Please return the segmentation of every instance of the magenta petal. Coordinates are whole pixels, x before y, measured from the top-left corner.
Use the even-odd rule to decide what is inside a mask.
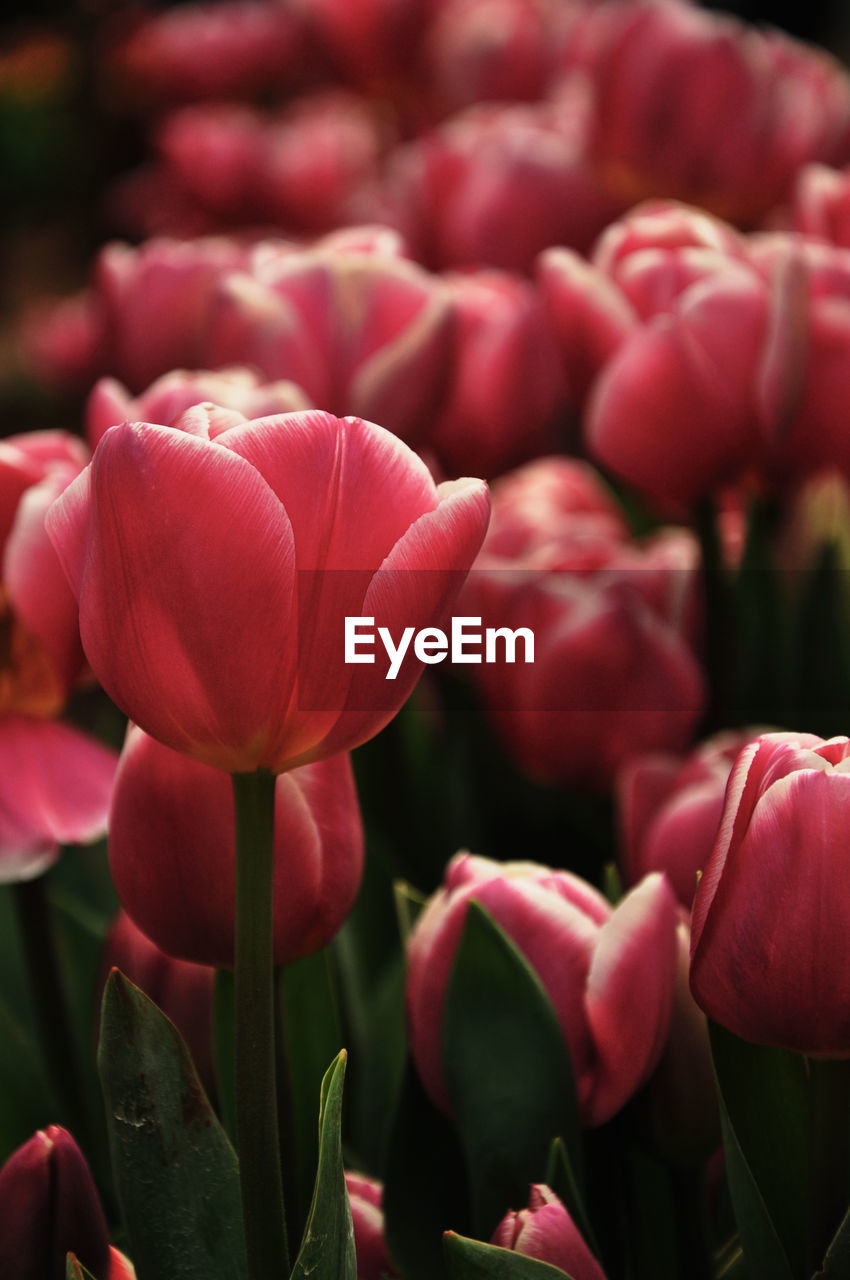
[[[438,487],[439,505],[416,520],[396,544],[369,585],[360,613],[375,620],[375,627],[387,627],[396,643],[406,627],[417,629],[430,625],[443,625],[483,541],[489,518],[489,493],[483,481],[464,479]],[[411,647],[395,680],[386,680],[387,666],[382,654],[376,654],[376,664],[354,666],[346,705],[333,729],[321,745],[322,755],[354,747],[373,735],[389,721],[409,695],[421,674],[422,664],[412,656]]]
[[[56,858],[59,844],[85,843],[101,836],[105,831],[117,757],[113,751],[62,722],[9,717],[0,719],[0,884],[30,879],[44,871]]]
[[[662,1052],[671,1015],[676,959],[676,899],[665,877],[656,873],[648,876],[620,902],[608,922],[602,926],[589,970],[586,995],[586,1013],[600,1062],[595,1088],[587,1107],[586,1121],[598,1125],[611,1117],[648,1076]]]
[[[294,648],[281,642],[291,632],[295,577],[295,556],[288,516],[261,476],[233,451],[181,431],[138,423],[116,427],[103,438],[91,467],[63,493],[48,515],[48,529],[79,598],[81,636],[90,664],[111,697],[134,720],[160,741],[223,769],[246,771],[265,764],[269,732],[283,717],[291,691]]]
[[[66,486],[69,478],[67,472],[56,470],[22,496],[4,554],[2,576],[13,610],[28,632],[37,638],[50,656],[63,684],[69,689],[84,664],[79,632],[78,605],[56,552],[46,532],[45,517],[48,508]]]

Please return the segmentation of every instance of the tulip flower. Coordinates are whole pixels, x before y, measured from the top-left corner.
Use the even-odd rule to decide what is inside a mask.
[[[234,805],[229,776],[163,746],[137,728],[131,726],[119,764],[110,815],[109,861],[119,899],[137,926],[169,956],[207,966],[232,967],[234,950],[234,888],[235,878]],[[275,964],[282,964],[320,949],[334,936],[352,907],[359,885],[363,861],[363,835],[349,758],[342,754],[279,775],[276,781],[273,925]]]
[[[470,472],[489,477],[547,451],[554,438],[557,412],[566,395],[559,356],[537,291],[526,281],[504,272],[482,271],[444,277],[454,314],[453,357],[451,375],[441,408],[427,438],[449,474]]]
[[[449,300],[438,279],[374,240],[365,249],[356,247],[338,238],[310,251],[277,255],[256,253],[251,270],[230,272],[222,278],[208,315],[206,357],[212,368],[234,363],[255,365],[270,380],[293,379],[313,401],[339,414],[353,413],[379,422],[408,441],[423,433],[439,401],[451,351]]]
[[[70,1250],[94,1276],[113,1280],[127,1273],[117,1252],[110,1258],[107,1226],[90,1170],[76,1142],[64,1128],[52,1125],[35,1135],[7,1160],[0,1173],[0,1280],[65,1280],[66,1255]]]
[[[664,871],[683,906],[690,909],[699,875],[710,857],[718,832],[729,773],[741,749],[757,736],[757,729],[720,733],[702,743],[684,758],[662,753],[637,756],[627,761],[617,779],[617,789],[622,849],[621,866],[626,884],[635,883],[650,871]]]
[[[76,602],[44,528],[45,513],[55,498],[82,469],[89,455],[79,440],[62,432],[37,432],[0,441],[0,628],[4,637],[0,679],[0,884],[34,878],[57,860],[59,844],[88,842],[103,834],[116,757],[114,753],[58,719],[71,692],[84,673]]]
[[[850,806],[850,740],[843,737],[824,740],[809,734],[775,733],[762,735],[741,752],[730,776],[718,838],[694,898],[691,956],[691,987],[697,1002],[710,1017],[744,1039],[822,1057],[850,1056],[850,980],[844,947],[850,920],[844,884],[843,859]]]
[[[474,668],[488,714],[509,753],[523,771],[540,781],[605,789],[628,756],[642,751],[685,748],[702,709],[705,686],[694,651],[698,626],[697,553],[692,537],[683,530],[660,532],[641,546],[630,541],[619,513],[590,468],[567,460],[541,459],[495,483],[492,527],[462,596],[465,613],[481,616],[486,627],[528,628],[535,636],[534,663],[499,662]]]
[[[50,531],[79,600],[82,640],[93,670],[118,705],[154,738],[212,766],[235,773],[266,769],[276,773],[351,748],[378,732],[403,702],[419,673],[411,662],[401,679],[388,683],[378,667],[346,666],[343,661],[344,616],[373,616],[392,630],[433,621],[449,607],[482,540],[488,518],[488,497],[482,482],[465,480],[436,487],[423,463],[395,437],[370,423],[312,411],[238,423],[215,434],[215,414],[199,408],[183,416],[174,429],[143,423],[119,425],[102,439],[92,464],[50,510]]]
[[[671,1013],[676,955],[676,900],[662,875],[649,875],[614,908],[596,890],[576,876],[528,862],[503,864],[461,853],[449,863],[443,885],[419,917],[408,944],[407,1003],[411,1051],[428,1094],[444,1110],[450,1110],[442,1063],[442,1011],[451,971],[470,900],[479,902],[505,931],[535,971],[551,1001],[570,1051],[583,1122],[598,1126],[615,1114],[650,1075],[663,1049]]]
[[[825,241],[835,246],[850,247],[850,177],[846,169],[836,170],[820,164],[810,164],[801,169],[797,177],[790,205],[788,220],[792,229],[810,237]]]
[[[169,425],[191,406],[203,402],[237,410],[246,417],[252,418],[297,411],[311,407],[309,399],[300,387],[289,381],[265,382],[250,368],[233,367],[214,371],[194,371],[174,370],[157,379],[137,398],[115,378],[102,378],[93,387],[86,404],[86,434],[92,450],[110,427],[126,421],[153,421]]]
[[[345,1177],[353,1223],[357,1262],[357,1280],[384,1280],[397,1274],[386,1243],[382,1207],[383,1189],[381,1183],[364,1175],[347,1171]]]
[[[491,1238],[491,1243],[557,1267],[575,1280],[605,1280],[604,1272],[585,1241],[560,1198],[545,1184],[535,1184],[531,1186],[528,1208],[518,1211],[509,1211],[496,1228]]]

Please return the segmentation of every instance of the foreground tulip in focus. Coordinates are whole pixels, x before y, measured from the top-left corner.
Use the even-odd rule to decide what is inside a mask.
[[[502,1247],[556,1266],[576,1280],[605,1280],[604,1273],[559,1197],[547,1186],[539,1184],[531,1186],[528,1207],[519,1211],[510,1211],[500,1223],[493,1235],[492,1242]]]
[[[280,771],[351,748],[377,733],[401,705],[420,672],[409,669],[390,689],[376,668],[343,666],[344,617],[370,615],[397,634],[403,625],[421,626],[447,611],[483,539],[488,517],[487,491],[480,481],[463,480],[437,487],[419,459],[397,439],[373,424],[312,411],[245,422],[235,411],[222,416],[203,408],[189,411],[172,429],[149,424],[123,424],[104,436],[92,464],[50,512],[49,529],[80,602],[80,628],[89,662],[109,694],[134,721],[164,744],[227,772]]]

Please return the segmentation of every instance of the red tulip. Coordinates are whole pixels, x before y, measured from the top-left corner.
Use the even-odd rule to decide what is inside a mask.
[[[553,442],[556,416],[565,392],[561,363],[538,293],[529,282],[504,272],[490,270],[444,277],[452,305],[454,320],[452,371],[447,391],[428,438],[449,474],[473,473],[489,477],[547,451]]]
[[[636,756],[625,764],[617,780],[624,879],[630,885],[651,871],[664,871],[683,906],[690,909],[700,872],[707,863],[717,837],[729,773],[741,749],[757,735],[757,730],[721,733],[703,743],[685,757],[662,754]]]
[[[528,1209],[507,1213],[493,1233],[491,1242],[501,1247],[550,1264],[576,1280],[605,1280],[604,1272],[579,1231],[565,1206],[556,1194],[546,1185],[536,1184],[531,1186]]]
[[[384,1232],[384,1220],[382,1210],[383,1189],[381,1183],[369,1177],[351,1172],[345,1172],[345,1178],[353,1222],[356,1251],[358,1280],[382,1280],[398,1275],[389,1253]]]
[[[526,773],[541,781],[606,789],[628,755],[651,749],[682,749],[688,742],[703,706],[704,685],[694,648],[698,610],[695,542],[684,530],[663,532],[641,546],[630,541],[617,509],[587,466],[564,460],[543,459],[496,482],[492,526],[463,594],[464,612],[482,618],[485,627],[528,628],[534,635],[534,660],[483,664],[473,669],[488,711],[509,753]]]
[[[426,1090],[440,1108],[449,1109],[442,1062],[442,1011],[452,966],[463,929],[468,903],[474,898],[495,918],[535,970],[553,1005],[571,1054],[583,1122],[597,1126],[613,1116],[648,1077],[663,1050],[671,1011],[675,965],[675,897],[662,876],[649,876],[613,909],[595,889],[572,874],[529,863],[498,864],[487,859],[459,853],[448,866],[443,886],[420,915],[409,942],[407,996],[411,1051]]]
[[[337,238],[311,251],[278,255],[256,253],[251,272],[233,272],[222,280],[209,316],[208,362],[215,367],[233,363],[249,364],[261,370],[268,379],[293,379],[313,401],[341,414],[352,413],[380,422],[409,441],[422,433],[439,401],[451,351],[449,300],[438,279],[374,241],[361,251]]]
[[[820,164],[812,164],[804,167],[798,174],[790,206],[789,221],[792,229],[836,246],[850,247],[850,175],[846,169],[836,170]]]
[[[0,1280],[65,1280],[66,1254],[71,1250],[94,1276],[107,1276],[109,1267],[109,1247],[106,1221],[88,1165],[76,1142],[66,1130],[54,1125],[38,1132],[9,1158],[0,1171]]]
[[[697,1002],[710,1017],[744,1039],[819,1056],[850,1056],[850,978],[845,943],[850,922],[843,863],[850,809],[850,740],[843,737],[826,741],[809,734],[776,733],[763,735],[741,752],[730,777],[719,834],[694,900],[690,984]]]
[[[247,418],[264,417],[274,414],[297,411],[311,407],[308,397],[296,384],[289,381],[265,382],[248,367],[193,372],[175,370],[160,377],[135,399],[123,384],[112,378],[102,378],[96,383],[89,396],[86,409],[86,433],[92,450],[109,427],[128,421],[154,421],[169,425],[191,406],[204,402],[237,410]]]
[[[124,908],[143,932],[170,956],[220,968],[233,965],[235,858],[233,795],[228,775],[171,750],[131,727],[119,766],[110,815],[110,864],[115,886]],[[275,783],[275,881],[273,911],[275,963],[284,963],[318,950],[333,937],[351,909],[359,886],[363,860],[363,839],[355,787],[347,755],[342,754],[280,774]]]
[[[107,691],[130,718],[163,743],[220,769],[239,772],[264,768],[277,772],[351,748],[373,736],[391,718],[414,685],[420,669],[409,662],[401,679],[389,682],[380,666],[344,665],[344,617],[372,616],[395,636],[403,627],[431,624],[448,609],[483,538],[488,518],[488,495],[482,482],[465,480],[436,487],[423,463],[397,439],[373,424],[318,412],[284,415],[233,425],[233,412],[217,435],[216,413],[199,407],[180,418],[177,429],[142,423],[117,426],[102,439],[91,466],[65,492],[50,512],[50,532],[80,602],[81,634],[91,666]]]

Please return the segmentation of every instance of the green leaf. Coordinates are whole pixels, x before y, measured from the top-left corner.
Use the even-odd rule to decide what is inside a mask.
[[[219,969],[215,973],[213,1003],[213,1045],[217,1096],[223,1125],[231,1141],[235,1143],[236,1127],[235,1081],[235,1030],[234,975],[231,970]]]
[[[66,1259],[66,1280],[94,1280],[91,1274],[78,1260],[74,1254],[69,1252]]]
[[[715,1023],[708,1024],[718,1089],[728,1182],[749,1276],[754,1280],[790,1280],[804,1273],[807,1246],[808,1104],[805,1064],[800,1054],[746,1043]]]
[[[406,943],[427,900],[426,896],[407,882],[402,880],[396,880],[393,886],[396,911],[400,935],[404,943]]]
[[[356,1280],[356,1262],[353,1226],[344,1175],[341,1142],[341,1127],[343,1088],[347,1055],[343,1049],[331,1065],[322,1081],[319,1122],[319,1158],[312,1202],[300,1250],[292,1272],[292,1280]]]
[[[469,1239],[449,1231],[445,1237],[445,1247],[453,1280],[557,1280],[571,1280],[567,1273],[552,1265],[503,1248]]]
[[[40,1056],[31,1037],[19,1024],[9,1009],[4,999],[0,995],[0,1164],[46,1122],[45,1108],[56,1108],[41,1065]]]
[[[559,1023],[541,983],[519,951],[478,903],[471,901],[448,987],[444,1015],[443,1059],[449,1096],[467,1161],[476,1234],[488,1237],[508,1207],[520,1208],[527,1203],[529,1184],[545,1180],[550,1147],[555,1137],[562,1137],[578,1193],[583,1185],[578,1110],[569,1055]]]
[[[816,1277],[823,1277],[823,1280],[845,1280],[850,1273],[850,1210],[848,1210],[831,1243],[824,1258],[821,1268],[815,1273]]]
[[[546,1173],[545,1182],[563,1202],[588,1245],[596,1255],[600,1256],[593,1230],[586,1212],[581,1191],[563,1140],[559,1137],[554,1140],[550,1150]]]
[[[104,994],[98,1059],[106,1106],[113,1166],[130,1248],[140,1280],[247,1280],[237,1158],[204,1093],[186,1047],[175,1027],[143,993],[116,970],[111,975]]]

